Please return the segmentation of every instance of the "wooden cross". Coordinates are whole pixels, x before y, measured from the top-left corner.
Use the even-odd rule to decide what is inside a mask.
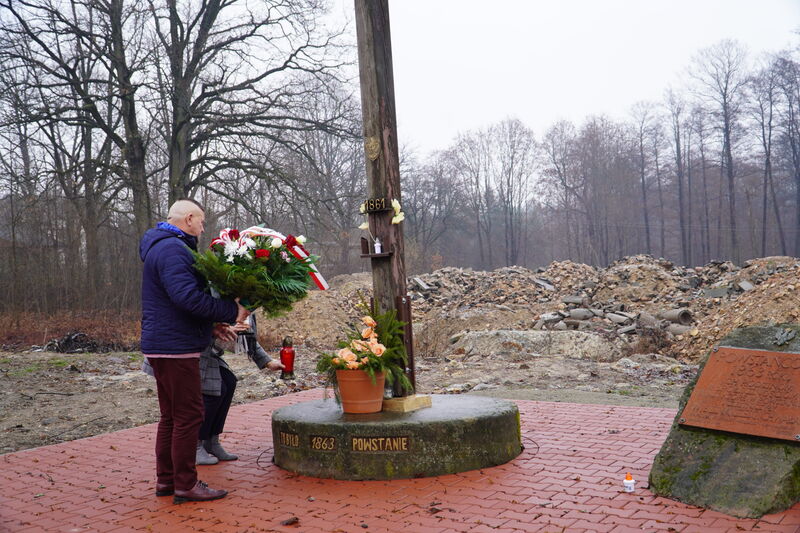
[[[399,159],[396,123],[388,0],[355,0],[355,15],[358,49],[368,196],[368,219],[372,235],[381,241],[382,253],[375,253],[374,243],[367,243],[367,249],[361,251],[370,258],[373,275],[373,295],[381,310],[396,309],[400,320],[407,323],[404,339],[409,361],[409,379],[415,384],[410,302],[407,294],[402,224],[391,224],[393,213],[390,200],[401,201]]]

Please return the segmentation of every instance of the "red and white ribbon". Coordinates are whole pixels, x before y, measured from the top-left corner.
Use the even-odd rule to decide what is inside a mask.
[[[281,241],[285,241],[286,237],[280,233],[272,229],[266,228],[259,226],[253,226],[240,232],[241,237],[251,237],[259,236],[277,238],[281,239]]]
[[[317,269],[313,263],[307,263],[311,269],[310,276],[320,290],[326,290],[330,287],[327,282]],[[297,258],[301,260],[305,260],[309,257],[307,253],[301,246],[294,246],[289,251]]]

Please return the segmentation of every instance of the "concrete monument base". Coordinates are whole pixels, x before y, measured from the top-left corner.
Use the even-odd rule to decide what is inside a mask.
[[[515,404],[506,400],[464,395],[431,395],[431,406],[411,412],[383,412],[371,414],[344,414],[333,398],[301,403],[277,409],[272,416],[272,426],[275,464],[287,470],[309,476],[350,480],[385,480],[444,475],[503,464],[516,457],[522,451],[519,412]]]

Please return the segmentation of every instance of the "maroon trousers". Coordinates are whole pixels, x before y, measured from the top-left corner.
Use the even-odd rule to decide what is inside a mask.
[[[158,426],[156,441],[156,454],[157,482],[161,484],[174,485],[176,490],[191,490],[197,482],[196,459],[196,448],[199,429],[203,421],[204,410],[200,383],[199,358],[174,359],[166,358],[147,358],[153,369],[157,384],[158,397],[161,417]]]

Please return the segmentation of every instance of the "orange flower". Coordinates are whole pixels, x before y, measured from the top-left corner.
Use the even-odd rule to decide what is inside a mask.
[[[371,317],[369,316],[365,316],[361,319],[364,324],[370,328],[375,328],[377,325],[376,321]]]
[[[337,352],[337,355],[345,361],[350,362],[354,361],[358,358],[349,348],[343,348]]]
[[[337,357],[335,357],[332,359],[332,363],[335,365],[337,365],[339,364],[341,360]]]
[[[383,344],[376,342],[370,342],[369,344],[369,348],[372,353],[379,357],[382,356],[386,349],[386,348]]]
[[[351,361],[347,363],[347,368],[350,369],[358,369],[360,365],[360,363],[356,361]]]
[[[371,338],[375,335],[374,330],[370,327],[365,327],[361,332],[361,334],[362,338],[366,339]]]
[[[367,364],[369,362],[369,358],[368,357],[364,357],[361,359],[361,363],[363,364]]]
[[[350,345],[353,350],[364,351],[365,351],[369,350],[369,346],[366,341],[360,340],[353,340]]]

